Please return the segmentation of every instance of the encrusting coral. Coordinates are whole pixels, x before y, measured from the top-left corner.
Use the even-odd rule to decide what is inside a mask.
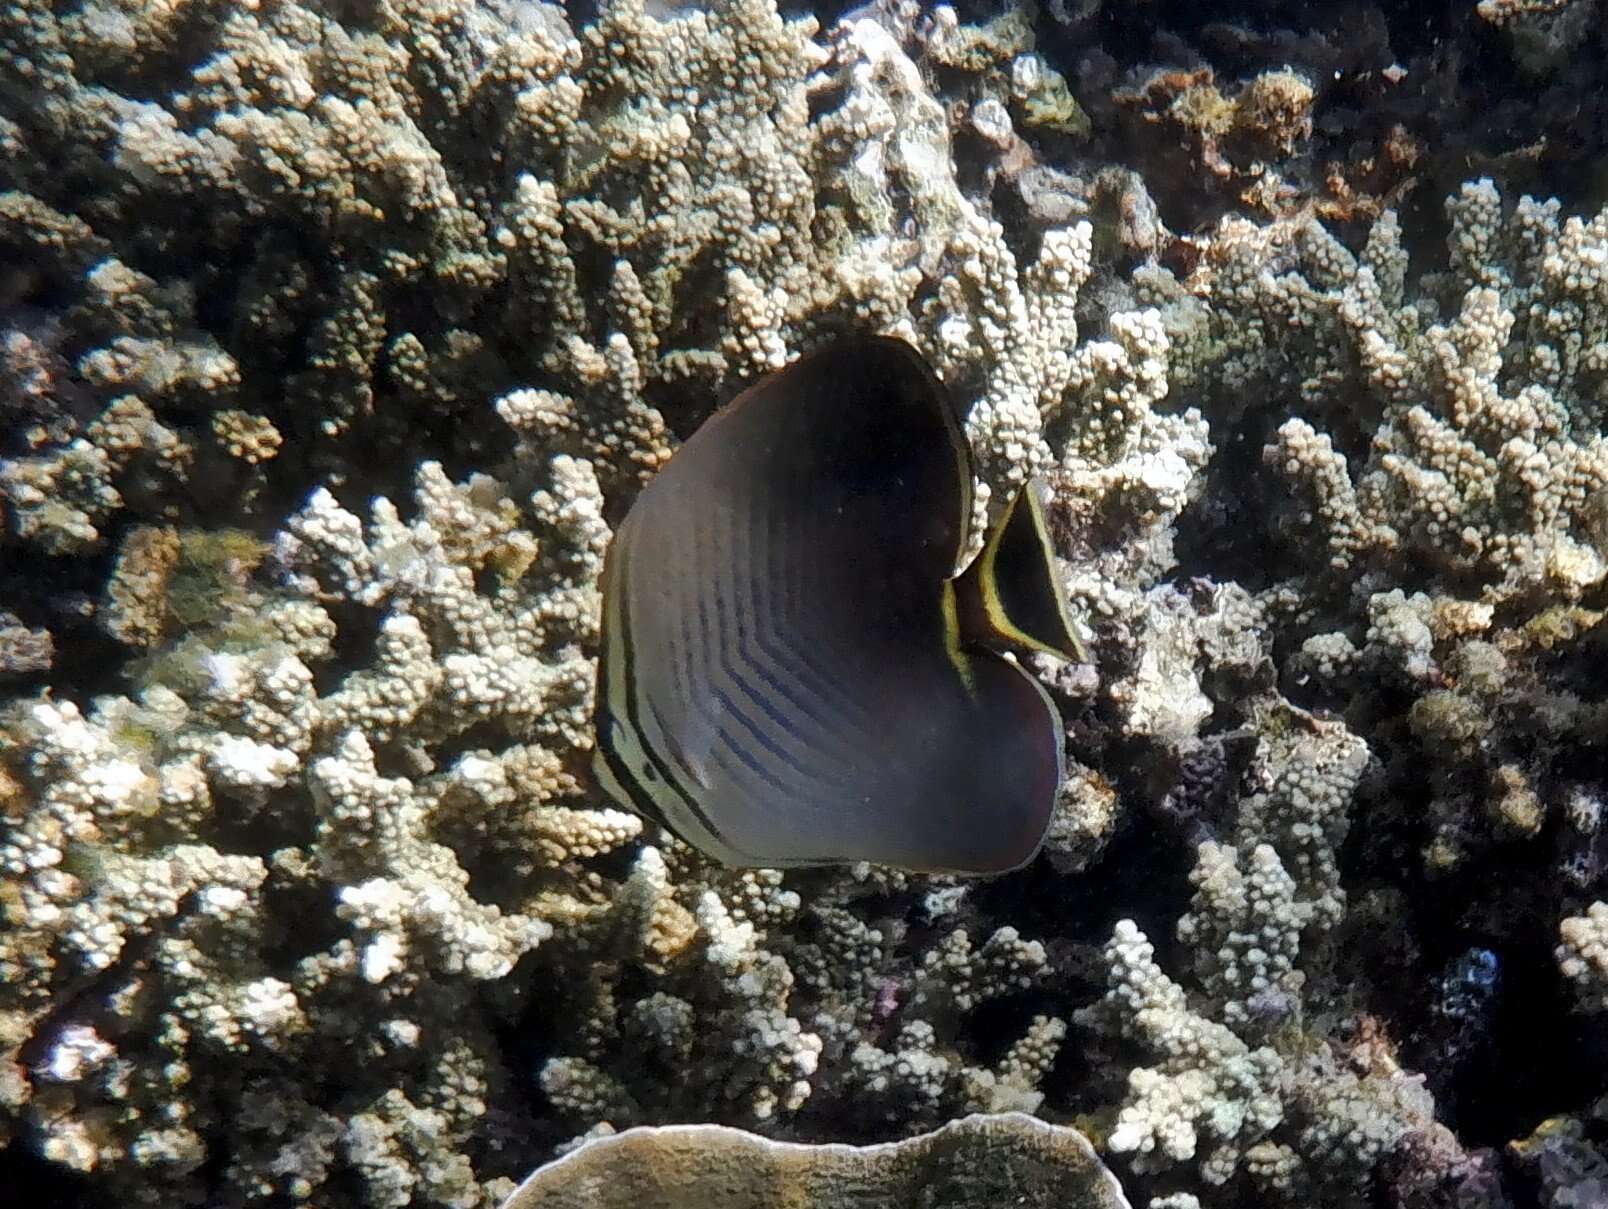
[[[1019,1113],[969,1117],[904,1141],[868,1147],[791,1145],[715,1125],[648,1127],[598,1138],[530,1176],[503,1208],[690,1209],[694,1206],[722,1209],[781,1202],[807,1209],[866,1209],[915,1196],[956,1209],[973,1209],[998,1204],[1002,1196],[1031,1209],[1128,1209],[1128,1202],[1083,1135]]]
[[[1118,277],[1108,262],[1165,244],[1137,176],[1102,177],[1123,218],[1114,237],[1097,206],[1028,205],[1025,219],[991,192],[1085,135],[1079,101],[1018,19],[966,27],[955,12],[856,12],[825,33],[761,0],[683,7],[611,2],[579,30],[553,5],[515,3],[56,5],[20,0],[0,16],[0,245],[46,313],[4,311],[0,553],[72,578],[68,589],[0,609],[0,674],[27,684],[0,718],[0,1139],[129,1204],[493,1206],[554,1150],[632,1126],[712,1120],[806,1140],[902,1137],[972,1111],[1074,1116],[1154,1209],[1266,1204],[1503,1205],[1490,1155],[1452,1135],[1448,1120],[1431,1027],[1483,1012],[1512,952],[1537,953],[1583,1013],[1600,1008],[1605,787],[1578,747],[1599,743],[1605,714],[1588,673],[1608,581],[1601,398],[1608,365],[1607,225],[1474,183],[1452,200],[1444,272],[1414,278],[1398,218],[1386,210],[1357,251],[1313,221],[1223,222],[1181,260]],[[1042,863],[992,884],[888,871],[726,871],[605,801],[587,775],[601,567],[613,520],[689,429],[745,383],[845,329],[896,334],[920,347],[964,404],[981,475],[977,520],[1033,475],[1044,477],[1061,572],[1097,663],[1037,668],[1071,725],[1069,775]],[[1446,987],[1402,902],[1434,876],[1449,904],[1434,925],[1483,957],[1458,1014],[1383,984]],[[1307,139],[1311,82],[1294,72],[1255,77],[1235,94],[1271,161]],[[1479,877],[1489,853],[1516,857],[1517,903]]]

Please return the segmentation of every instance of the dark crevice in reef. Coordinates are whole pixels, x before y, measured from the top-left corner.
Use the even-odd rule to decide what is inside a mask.
[[[118,673],[127,650],[108,636],[94,620],[98,601],[113,561],[110,546],[94,553],[67,557],[46,555],[34,547],[10,543],[0,536],[0,607],[14,614],[26,627],[50,630],[54,640],[52,665],[48,670],[10,677],[0,676],[0,694],[28,697],[47,687],[56,697],[85,706],[97,695],[122,689]]]
[[[1425,954],[1414,980],[1417,992],[1397,1005],[1404,1065],[1427,1073],[1441,1117],[1467,1146],[1499,1146],[1530,1133],[1548,1116],[1586,1110],[1608,1084],[1608,1037],[1586,1017],[1574,1012],[1551,950],[1556,943],[1556,909],[1546,903],[1545,868],[1524,869],[1516,853],[1499,850],[1450,881],[1408,888]],[[1502,916],[1470,921],[1455,905],[1478,900],[1483,886],[1506,884]],[[1512,888],[1517,880],[1523,897],[1544,900],[1528,911],[1515,906]]]
[[[1460,1066],[1453,1101],[1456,1124],[1469,1144],[1499,1146],[1510,1139],[1523,1136],[1560,1111],[1585,1112],[1608,1085],[1608,1036],[1589,1018],[1572,1012],[1548,945],[1556,940],[1549,929],[1538,928],[1498,952],[1504,972],[1504,990],[1498,995],[1487,1062]]]
[[[1235,581],[1253,594],[1294,573],[1299,568],[1285,564],[1288,548],[1272,529],[1286,502],[1263,467],[1263,451],[1281,417],[1274,409],[1246,408],[1235,423],[1224,424],[1218,416],[1207,416],[1212,428],[1213,456],[1204,473],[1204,490],[1182,513],[1176,523],[1174,580],[1206,576],[1217,582]]]
[[[7,1203],[45,1207],[49,1209],[105,1209],[104,1188],[88,1178],[75,1175],[68,1168],[28,1152],[24,1145],[15,1144],[0,1154],[0,1179],[7,1190]]]
[[[1075,876],[1060,876],[1048,860],[1041,858],[1011,877],[979,885],[973,892],[977,908],[985,918],[1009,919],[1023,935],[1098,946],[1105,942],[1118,918],[1135,914],[1142,929],[1170,936],[1173,920],[1187,908],[1189,897],[1188,873],[1193,861],[1193,849],[1163,830],[1140,809],[1124,812],[1125,823],[1089,867]],[[1135,885],[1148,888],[1142,900],[1136,900],[1132,892]]]
[[[1341,864],[1352,905],[1371,903],[1345,927],[1336,970],[1365,973],[1369,1011],[1387,1022],[1387,1033],[1399,1041],[1402,1066],[1425,1073],[1437,1102],[1437,1113],[1467,1147],[1497,1147],[1533,1131],[1547,1116],[1586,1109],[1608,1084],[1608,1035],[1575,1010],[1553,955],[1563,903],[1549,836],[1489,845],[1447,875],[1431,876],[1423,869],[1431,791],[1412,745],[1393,732],[1350,719],[1368,737],[1378,763],[1361,790]],[[1409,948],[1381,947],[1380,926],[1400,932]],[[1375,700],[1380,714],[1401,716],[1401,711]],[[1369,912],[1386,912],[1370,927]]]
[[[312,665],[315,689],[320,697],[336,690],[347,675],[369,665],[372,661],[374,645],[378,637],[385,615],[378,609],[342,601],[332,603],[326,608],[336,626],[331,648],[331,658]]]

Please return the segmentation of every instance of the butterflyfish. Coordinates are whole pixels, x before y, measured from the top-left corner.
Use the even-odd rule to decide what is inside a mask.
[[[750,386],[698,428],[635,499],[617,529],[605,561],[593,770],[610,795],[716,860],[737,867],[781,867],[866,861],[926,872],[997,873],[1028,863],[1041,845],[1064,774],[1064,730],[1056,707],[1037,680],[1003,652],[1039,651],[1083,659],[1057,575],[1037,483],[1020,492],[986,534],[980,555],[956,578],[972,508],[972,459],[959,414],[947,389],[914,349],[896,338],[843,338]]]

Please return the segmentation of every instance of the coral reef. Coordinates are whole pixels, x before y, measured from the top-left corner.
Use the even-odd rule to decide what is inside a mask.
[[[1100,1003],[1080,1014],[1082,1022],[1110,1038],[1135,1042],[1160,1061],[1127,1072],[1127,1095],[1106,1141],[1112,1152],[1131,1155],[1135,1172],[1164,1172],[1180,1164],[1192,1166],[1207,1186],[1250,1187],[1259,1203],[1360,1204],[1375,1173],[1434,1126],[1434,1097],[1378,1040],[1328,1041],[1306,1017],[1307,1003],[1345,1001],[1334,980],[1350,976],[1334,964],[1333,932],[1345,919],[1346,903],[1337,868],[1353,793],[1369,757],[1366,747],[1340,724],[1309,718],[1270,701],[1263,717],[1232,824],[1233,842],[1204,841],[1197,850],[1190,910],[1176,922],[1177,938],[1194,959],[1188,989],[1169,977],[1155,961],[1155,948],[1131,920],[1120,921],[1105,949],[1109,989]],[[1448,1156],[1415,1156],[1418,1171],[1447,1165]]]
[[[1548,1209],[1580,1209],[1602,1203],[1608,1196],[1608,1149],[1604,1149],[1603,1126],[1608,1119],[1608,1100],[1600,1100],[1585,1113],[1552,1118],[1542,1122],[1531,1134],[1510,1144],[1509,1149],[1516,1160],[1532,1173],[1537,1183],[1540,1201]]]
[[[1311,214],[1346,225],[1371,222],[1387,209],[1433,204],[1471,175],[1499,174],[1519,190],[1564,196],[1572,206],[1596,205],[1601,197],[1594,136],[1604,119],[1600,8],[1594,0],[1518,0],[1420,4],[1375,0],[1346,5],[1279,5],[1256,0],[1134,6],[1057,0],[1042,5],[1033,27],[1042,53],[1063,75],[1090,128],[1077,148],[1056,147],[1055,163],[1067,178],[1086,180],[1116,165],[1143,178],[1163,234],[1158,247],[1176,265],[1193,255],[1193,237],[1226,215],[1296,217]]]
[[[1581,1006],[1589,1012],[1608,1012],[1608,903],[1598,901],[1591,904],[1584,915],[1566,917],[1560,925],[1561,943],[1556,950],[1561,970],[1574,986],[1579,996]]]
[[[1554,73],[1525,130],[1552,131],[1561,90],[1592,97],[1591,4],[1465,6],[1433,47],[1394,4],[1364,11],[1354,34],[1138,6],[869,6],[827,27],[756,0],[676,7],[617,0],[574,27],[559,7],[519,0],[64,6],[21,0],[0,11],[0,814],[0,1170],[52,1174],[62,1203],[492,1207],[551,1155],[632,1127],[712,1121],[792,1142],[889,1142],[972,1112],[1030,1112],[1077,1124],[1151,1208],[1588,1205],[1603,1183],[1603,901],[1608,894],[1602,671],[1608,560],[1608,224],[1511,188],[1579,148],[1574,134],[1520,163],[1518,123],[1455,136],[1461,55]],[[847,328],[914,342],[963,401],[980,472],[976,519],[1040,475],[1067,596],[1089,631],[1092,664],[1035,667],[1068,723],[1069,776],[1041,862],[995,882],[915,877],[881,869],[730,872],[605,802],[587,774],[601,564],[613,521],[686,433],[746,382]],[[1411,179],[1452,189],[1443,224],[1411,201]],[[1459,184],[1471,157],[1499,180]]]
[[[1477,182],[1449,202],[1448,269],[1410,297],[1400,229],[1388,213],[1356,256],[1312,221],[1261,228],[1226,223],[1186,292],[1164,271],[1141,278],[1141,294],[1161,304],[1174,349],[1174,381],[1192,377],[1221,400],[1204,408],[1218,440],[1226,429],[1263,435],[1266,470],[1277,480],[1227,505],[1235,521],[1262,504],[1281,558],[1261,575],[1299,573],[1259,595],[1321,601],[1282,632],[1300,651],[1283,668],[1292,691],[1362,719],[1396,751],[1412,751],[1415,792],[1428,788],[1430,833],[1420,841],[1427,868],[1448,874],[1502,841],[1540,836],[1549,817],[1564,820],[1559,868],[1574,894],[1597,882],[1601,870],[1599,789],[1589,771],[1573,772],[1575,745],[1596,732],[1601,706],[1565,656],[1594,649],[1608,448],[1599,432],[1603,310],[1598,284],[1604,220],[1561,219],[1557,206],[1524,199],[1508,211],[1490,182]],[[1277,411],[1243,409],[1245,391],[1299,399],[1299,411],[1280,423]]]
[[[726,875],[671,847],[637,846],[641,821],[600,808],[585,775],[600,564],[610,503],[669,456],[667,414],[693,420],[732,385],[847,322],[915,338],[974,401],[968,426],[992,484],[1013,484],[1052,465],[1090,476],[1129,452],[1164,445],[1165,337],[1143,313],[1113,320],[1112,339],[1079,344],[1071,308],[1089,268],[1089,227],[1050,232],[1025,264],[953,177],[945,117],[896,41],[870,21],[844,26],[829,47],[758,2],[661,21],[622,3],[576,35],[552,11],[420,5],[352,24],[300,7],[57,21],[43,9],[8,17],[10,65],[52,82],[15,156],[11,239],[70,297],[89,424],[64,421],[4,464],[10,542],[51,555],[118,544],[95,614],[105,635],[146,656],[125,666],[129,690],[84,701],[20,698],[4,728],[6,1130],[20,1145],[145,1201],[322,1199],[347,1186],[362,1204],[490,1203],[561,1129],[711,1111],[755,1122],[789,1116],[816,1092],[864,1099],[860,1121],[939,1122],[960,1109],[1035,1106],[1066,1027],[1053,1013],[1025,1020],[1016,1043],[984,1061],[970,1055],[964,1019],[1046,977],[1048,954],[1008,925],[981,930],[962,886],[931,892],[863,871],[804,894],[774,877]],[[498,438],[429,434],[484,394],[513,434],[512,450],[460,480],[422,459],[406,514],[381,493],[358,515],[336,494],[424,414],[409,450],[466,457]],[[221,511],[188,487],[221,470],[232,518],[269,508],[311,464],[327,478],[268,541],[186,522]],[[533,1071],[512,1068],[497,1033],[554,1007],[553,986],[577,1025]],[[138,98],[181,40],[213,48],[163,104]],[[76,200],[42,165],[56,151],[100,184]],[[936,929],[918,945],[900,910],[877,922],[890,896],[919,903]],[[250,249],[227,281],[189,278],[232,247]],[[1176,510],[1199,449],[1180,464],[1157,522]],[[524,1106],[538,1087],[558,1116],[533,1125]],[[692,1080],[643,1078],[694,1056]],[[1066,846],[1110,826],[1072,819]],[[304,230],[314,247],[252,232]],[[198,330],[197,291],[210,294],[208,330]],[[493,145],[463,134],[490,121]]]

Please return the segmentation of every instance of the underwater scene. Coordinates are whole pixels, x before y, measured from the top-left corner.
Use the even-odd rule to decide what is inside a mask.
[[[1608,1209],[1608,2],[1599,0],[367,0],[0,0],[0,1206],[90,1209]]]

